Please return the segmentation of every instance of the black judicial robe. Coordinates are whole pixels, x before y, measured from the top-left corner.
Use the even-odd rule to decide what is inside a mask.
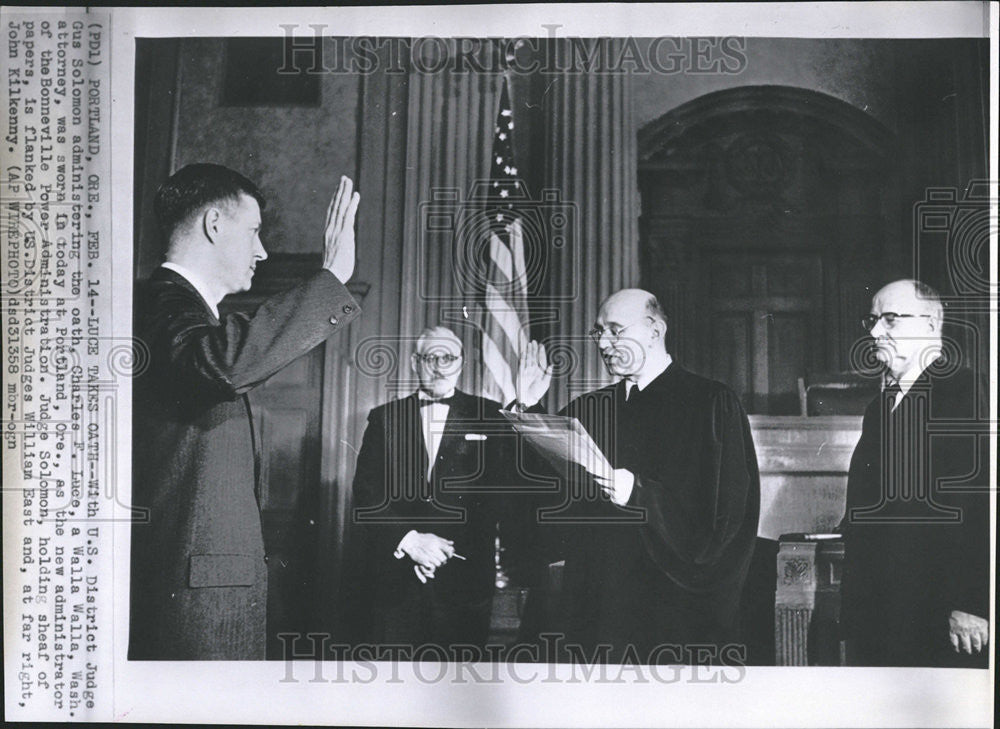
[[[636,476],[629,502],[622,508],[600,495],[593,480],[583,474],[563,495],[562,504],[536,514],[538,532],[560,535],[555,543],[565,561],[566,642],[580,644],[591,656],[597,645],[610,644],[609,662],[636,656],[641,663],[685,663],[719,659],[724,645],[740,641],[739,606],[757,532],[759,509],[759,474],[747,416],[735,394],[721,383],[705,379],[673,363],[641,392],[636,387],[626,402],[624,381],[584,395],[571,402],[561,413],[578,418],[615,468],[627,468]]]
[[[848,478],[847,509],[841,527],[845,536],[845,559],[842,586],[842,625],[849,644],[848,661],[856,665],[894,666],[987,667],[988,648],[976,657],[953,652],[948,635],[948,618],[953,609],[989,618],[989,487],[987,381],[964,369],[948,375],[931,374],[933,367],[924,371],[892,412],[882,396],[875,398],[864,413],[862,434],[853,454]]]

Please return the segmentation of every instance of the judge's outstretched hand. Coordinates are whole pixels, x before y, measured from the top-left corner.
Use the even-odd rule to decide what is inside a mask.
[[[354,273],[356,253],[355,240],[355,216],[360,198],[359,193],[353,191],[353,181],[349,178],[342,175],[339,187],[328,208],[325,227],[324,258],[323,267],[335,275],[342,283],[346,283]]]
[[[988,620],[965,612],[955,610],[951,612],[949,619],[949,636],[954,650],[959,653],[974,654],[979,653],[988,645],[989,633],[989,625]]]
[[[548,364],[545,346],[536,341],[532,340],[525,346],[520,354],[516,383],[516,391],[517,401],[525,407],[530,407],[538,403],[550,387],[552,366]]]

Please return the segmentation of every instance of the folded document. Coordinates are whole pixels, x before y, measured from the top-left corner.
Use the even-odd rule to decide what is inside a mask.
[[[501,414],[510,422],[515,431],[526,438],[546,459],[557,472],[566,479],[570,476],[572,463],[581,466],[594,475],[610,477],[613,469],[603,452],[576,418],[556,415],[529,413],[516,413],[501,409]]]

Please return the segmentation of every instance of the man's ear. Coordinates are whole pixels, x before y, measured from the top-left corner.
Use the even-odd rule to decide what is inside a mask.
[[[207,239],[214,244],[219,238],[222,219],[222,213],[220,209],[216,207],[210,207],[205,209],[202,215],[202,221],[203,231]]]
[[[658,338],[662,341],[664,340],[667,329],[666,323],[658,319],[654,319],[652,326],[653,331],[657,334]]]
[[[418,369],[418,365],[417,354],[415,353],[411,354],[410,361],[411,371],[415,374],[419,374]]]

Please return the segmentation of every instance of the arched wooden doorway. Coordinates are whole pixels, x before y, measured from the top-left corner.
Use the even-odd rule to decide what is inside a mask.
[[[847,370],[850,347],[861,333],[856,321],[888,262],[902,253],[893,135],[868,114],[830,96],[799,88],[752,85],[711,93],[676,108],[640,130],[638,144],[642,213],[640,224],[642,284],[659,296],[671,317],[670,349],[681,362],[698,372],[725,382],[738,391],[751,414],[798,414],[797,378],[808,373]]]

